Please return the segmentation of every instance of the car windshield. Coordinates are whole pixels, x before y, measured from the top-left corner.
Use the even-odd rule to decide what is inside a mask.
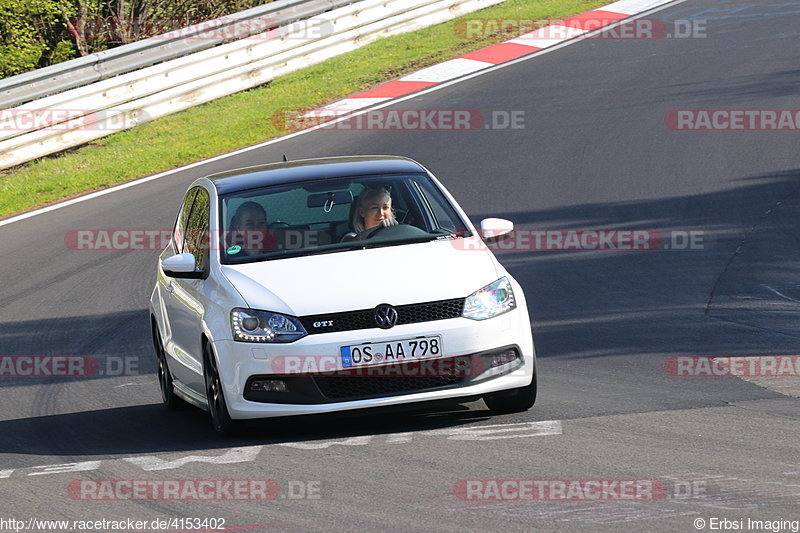
[[[221,263],[234,264],[382,246],[389,246],[468,236],[467,227],[437,186],[426,174],[408,174],[338,178],[279,185],[241,191],[222,196],[220,200],[221,253]]]

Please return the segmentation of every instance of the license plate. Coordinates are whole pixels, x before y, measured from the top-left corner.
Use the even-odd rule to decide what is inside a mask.
[[[431,336],[429,337],[419,337],[412,339],[397,340],[346,346],[340,348],[342,367],[347,368],[406,362],[440,357],[443,354],[441,336]]]

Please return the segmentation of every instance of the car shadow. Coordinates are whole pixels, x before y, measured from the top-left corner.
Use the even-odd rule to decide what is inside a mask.
[[[236,436],[221,439],[212,430],[208,414],[204,411],[185,405],[175,411],[168,412],[158,403],[0,421],[0,454],[22,454],[65,457],[94,456],[111,456],[204,449],[214,449],[267,444],[292,443],[452,428],[479,423],[492,418],[486,408],[472,409],[464,405],[449,403],[423,407],[401,412],[390,408],[371,409],[369,413],[350,413],[346,415],[312,415],[259,420],[246,422]]]

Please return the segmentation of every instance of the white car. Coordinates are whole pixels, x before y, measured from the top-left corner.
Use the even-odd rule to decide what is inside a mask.
[[[525,297],[521,288],[483,243],[504,237],[514,226],[504,219],[484,219],[478,231],[440,182],[415,160],[392,156],[357,156],[293,161],[235,170],[198,179],[190,186],[178,213],[171,244],[161,253],[150,308],[162,399],[167,408],[174,408],[180,399],[209,411],[216,432],[227,435],[244,419],[333,412],[439,400],[472,401],[481,397],[493,412],[523,411],[534,405],[537,387],[535,352]]]

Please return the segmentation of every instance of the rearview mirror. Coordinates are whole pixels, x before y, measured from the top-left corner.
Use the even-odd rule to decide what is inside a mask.
[[[184,253],[169,257],[161,261],[161,268],[165,275],[173,278],[186,279],[201,279],[205,277],[205,272],[196,270],[196,261],[194,255],[190,253]]]
[[[307,197],[307,208],[313,208],[324,207],[328,210],[335,205],[350,204],[353,202],[353,196],[351,191],[346,190],[312,194]]]
[[[515,225],[511,221],[499,218],[487,218],[482,220],[480,225],[481,235],[485,243],[491,243],[496,242],[513,231]]]

